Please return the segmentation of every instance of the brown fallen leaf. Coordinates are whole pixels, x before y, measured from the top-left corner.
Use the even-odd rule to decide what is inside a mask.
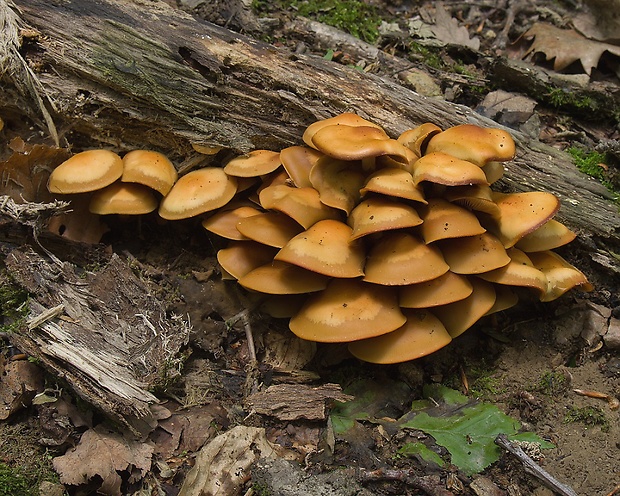
[[[44,382],[41,369],[35,364],[25,360],[18,360],[6,363],[0,371],[2,378],[0,381],[0,420],[4,420],[14,413],[30,405],[31,401],[37,393],[43,390]]]
[[[573,63],[579,61],[587,75],[591,75],[592,69],[598,66],[600,58],[606,51],[620,58],[620,46],[589,40],[573,30],[564,30],[545,23],[535,23],[531,29],[524,33],[523,38],[527,40],[533,40],[532,44],[522,57],[524,59],[537,53],[543,53],[547,61],[553,60],[553,70],[561,71]]]
[[[124,471],[129,473],[128,482],[133,483],[139,481],[150,470],[153,445],[149,443],[129,440],[99,425],[93,429],[89,429],[83,434],[77,446],[61,456],[53,459],[53,467],[59,473],[61,483],[74,486],[86,485],[96,477],[100,477],[102,481],[101,486],[96,490],[97,494],[102,494],[112,496],[120,496],[122,480],[120,473]]]
[[[441,2],[436,2],[435,23],[431,28],[436,38],[442,42],[452,44],[468,47],[474,50],[478,50],[480,46],[480,40],[474,37],[470,39],[469,34],[469,30],[463,26],[459,26],[458,21],[452,17]]]

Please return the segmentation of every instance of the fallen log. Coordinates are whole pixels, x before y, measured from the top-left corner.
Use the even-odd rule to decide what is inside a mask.
[[[219,164],[229,156],[256,148],[279,149],[299,142],[302,131],[310,122],[346,111],[354,111],[383,126],[392,136],[428,120],[444,127],[468,122],[488,126],[497,125],[468,108],[421,96],[391,80],[332,63],[315,56],[294,54],[195,18],[164,3],[123,2],[116,0],[56,3],[39,0],[18,0],[10,11],[17,16],[13,29],[21,29],[21,54],[36,71],[40,85],[42,106],[49,112],[62,144],[76,148],[105,144],[123,150],[135,147],[152,147],[174,156],[182,169],[210,160]],[[578,172],[567,155],[515,131],[511,131],[517,143],[518,155],[507,167],[504,187],[514,190],[542,189],[556,194],[564,203],[558,218],[605,250],[620,228],[620,216],[605,187]],[[7,116],[23,115],[28,108],[30,116],[42,115],[32,97],[19,90],[18,73],[4,73],[0,107]],[[222,149],[210,159],[193,151],[192,144]],[[617,262],[603,253],[606,262],[616,270]],[[8,118],[5,126],[10,129],[13,121]]]

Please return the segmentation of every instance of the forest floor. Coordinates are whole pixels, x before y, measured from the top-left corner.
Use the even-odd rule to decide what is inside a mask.
[[[529,301],[482,321],[444,349],[416,361],[398,365],[382,366],[360,363],[338,345],[310,346],[292,338],[285,321],[252,314],[250,319],[259,365],[248,370],[251,353],[242,322],[232,318],[248,307],[247,299],[220,279],[215,253],[220,243],[188,221],[173,229],[145,216],[137,236],[135,224],[113,219],[103,239],[107,252],[121,255],[140,280],[157,289],[171,314],[187,316],[192,326],[180,369],[154,391],[168,412],[145,441],[155,461],[145,469],[135,454],[115,469],[90,466],[91,480],[61,485],[53,467],[70,480],[75,466],[53,462],[79,445],[84,432],[97,432],[108,446],[116,428],[74,397],[62,379],[38,367],[36,359],[28,361],[46,399],[19,410],[0,423],[0,495],[90,494],[103,484],[108,493],[177,495],[189,470],[202,463],[198,452],[218,435],[236,426],[265,428],[266,439],[286,451],[267,455],[260,441],[240,442],[234,448],[213,448],[211,462],[223,453],[232,459],[210,475],[226,489],[220,494],[273,495],[428,494],[538,496],[553,494],[512,455],[497,449],[496,461],[478,473],[453,463],[453,452],[423,429],[404,426],[421,398],[440,398],[447,388],[463,394],[457,409],[491,404],[548,445],[533,457],[543,469],[581,496],[620,494],[620,425],[617,404],[620,393],[620,358],[617,341],[606,341],[607,326],[618,310],[619,274],[583,269],[596,285],[592,293],[573,291],[551,304]],[[363,5],[356,2],[253,2],[253,9],[242,3],[185,1],[172,5],[285,49],[315,54],[395,80],[423,94],[470,106],[503,124],[524,131],[557,148],[571,149],[587,172],[615,187],[620,135],[619,56],[606,51],[592,62],[593,47],[584,42],[570,50],[553,44],[538,31],[537,57],[525,55],[533,39],[520,37],[534,27],[550,24],[569,30],[594,18],[582,4],[567,1],[493,2],[478,1],[444,2],[373,1]],[[502,57],[521,58],[532,73],[545,74],[550,82],[547,93],[528,94],[528,83],[514,82],[500,71]],[[287,417],[274,402],[316,393],[328,412],[318,413],[303,405]],[[367,55],[370,45],[408,62],[407,70],[395,74]],[[356,34],[363,42],[344,40],[335,31],[319,32],[314,25],[293,22],[302,14]],[[20,356],[3,333],[2,361],[4,376]],[[243,457],[262,452],[261,460],[247,467],[247,477],[234,478],[230,473]],[[436,415],[451,418],[455,406],[438,401]],[[560,73],[541,54],[569,61]],[[267,386],[282,387],[282,396],[261,397]],[[86,280],[101,267],[83,267]],[[564,253],[578,268],[581,262],[567,249]],[[10,322],[6,300],[2,302],[5,323]],[[97,287],[113,287],[112,280]],[[574,390],[601,393],[583,395]]]

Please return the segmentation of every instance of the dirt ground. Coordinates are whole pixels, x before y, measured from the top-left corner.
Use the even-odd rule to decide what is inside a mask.
[[[103,240],[107,254],[118,253],[139,278],[158,288],[171,314],[186,316],[193,326],[180,376],[155,391],[168,410],[187,415],[187,432],[197,439],[171,444],[165,433],[177,432],[170,425],[149,435],[159,463],[134,485],[123,472],[122,494],[156,494],[176,496],[202,444],[235,425],[265,427],[268,439],[289,449],[294,463],[262,460],[241,487],[238,494],[368,494],[552,495],[508,453],[480,474],[468,476],[449,464],[441,468],[426,464],[419,457],[397,454],[406,443],[422,439],[432,447],[432,440],[415,429],[386,434],[375,421],[358,421],[355,434],[335,435],[328,420],[282,419],[252,411],[247,402],[248,388],[281,384],[316,387],[332,382],[340,385],[345,394],[376,383],[393,393],[382,397],[372,417],[396,419],[408,413],[412,402],[421,398],[425,384],[441,384],[493,405],[556,447],[543,450],[538,464],[581,496],[614,495],[620,488],[620,411],[612,401],[620,396],[620,356],[603,341],[608,319],[618,311],[619,274],[592,269],[592,262],[567,249],[561,252],[596,283],[592,293],[574,291],[554,302],[545,304],[527,299],[514,308],[485,319],[441,351],[411,363],[383,366],[360,363],[338,345],[318,345],[318,350],[301,348],[288,331],[286,321],[254,312],[250,317],[259,364],[256,370],[247,369],[250,354],[242,322],[230,320],[251,305],[251,298],[221,279],[215,255],[222,241],[207,234],[196,219],[166,225],[147,215],[138,225],[112,219]],[[66,426],[53,402],[30,406],[0,422],[0,463],[21,469],[27,478],[41,485],[40,494],[88,494],[96,484],[60,487],[51,467],[51,460],[76,444],[87,426],[96,426],[105,420],[84,405],[80,406],[92,416],[80,426],[73,417]],[[570,19],[579,6],[542,0],[489,7],[483,2],[444,2],[450,14],[462,20],[476,8],[485,15],[484,29],[468,23],[470,34],[481,34],[481,52],[494,55],[506,49],[493,43],[506,27],[507,41],[514,40],[537,20]],[[542,103],[535,109],[542,141],[563,148],[576,142],[586,147],[619,137],[617,122],[594,122]],[[476,108],[483,96],[474,86],[462,83],[446,68],[469,51],[439,51],[442,63],[439,69],[414,58],[415,66],[426,71],[443,96]],[[264,37],[279,45],[295,50],[303,42],[281,28],[292,12],[261,5],[263,18],[280,20],[262,24]],[[415,17],[420,10],[432,8],[424,2],[372,2],[378,11],[391,18]],[[189,1],[179,6],[196,11],[213,21],[244,31],[242,17],[225,17],[227,12]],[[41,378],[50,395],[73,404],[71,389],[59,378],[41,370]],[[475,83],[486,78],[485,67],[473,56],[468,77]],[[368,478],[368,471],[390,468],[399,472],[400,477]],[[398,41],[383,39],[384,48],[398,55],[402,48]],[[430,476],[431,484],[426,489],[412,482],[413,477]],[[3,334],[2,355],[17,354]],[[608,399],[583,395],[574,390],[602,393]],[[335,53],[337,62],[347,63],[348,53]],[[509,26],[505,18],[506,8],[515,15]],[[89,265],[84,272],[96,273],[100,268]],[[17,246],[5,244],[4,255]],[[304,50],[315,49],[306,39]],[[602,76],[615,85],[613,75]]]

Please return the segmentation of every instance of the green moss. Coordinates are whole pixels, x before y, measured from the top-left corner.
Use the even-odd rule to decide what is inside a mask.
[[[537,382],[527,389],[541,393],[552,398],[565,394],[569,387],[569,381],[566,375],[560,371],[545,371],[539,378]]]
[[[439,70],[443,70],[447,67],[442,60],[441,55],[441,48],[430,48],[415,42],[409,43],[409,49],[412,54],[416,55],[421,58],[423,63],[427,66]]]
[[[575,164],[580,171],[601,181],[601,183],[612,190],[612,186],[607,179],[605,175],[605,168],[600,166],[605,163],[607,159],[606,155],[595,151],[587,151],[579,147],[573,146],[567,149],[567,151],[573,158]]]
[[[36,494],[31,487],[25,475],[16,468],[12,468],[0,462],[0,496],[28,496]]]
[[[570,107],[576,109],[598,110],[598,103],[592,98],[586,95],[576,96],[574,92],[568,91],[562,88],[554,87],[555,88],[550,88],[545,96],[548,102],[553,106],[557,108]]]
[[[29,296],[27,292],[12,281],[12,280],[7,274],[3,274],[0,278],[0,316],[1,320],[0,331],[5,332],[13,332],[19,328],[25,320],[29,312],[28,303]]]
[[[355,0],[287,0],[281,2],[285,8],[295,9],[299,15],[313,19],[342,30],[369,43],[373,43],[379,38],[378,26],[381,20],[374,7],[361,1]],[[262,2],[254,2],[259,4]]]
[[[571,423],[576,422],[584,424],[589,427],[600,426],[603,432],[608,432],[610,428],[609,421],[602,410],[597,407],[570,407],[564,418],[564,423]]]

